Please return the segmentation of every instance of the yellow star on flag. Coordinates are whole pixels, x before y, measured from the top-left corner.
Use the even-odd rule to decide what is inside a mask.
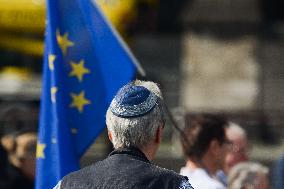
[[[56,58],[57,57],[53,54],[49,54],[48,57],[48,62],[49,68],[52,72],[54,69],[54,62]]]
[[[78,78],[79,82],[82,82],[83,78],[84,75],[90,73],[90,70],[85,67],[84,66],[84,60],[82,60],[78,63],[76,63],[72,61],[71,61],[70,65],[71,63],[72,70],[69,75],[70,77],[72,76],[76,76]]]
[[[44,151],[44,150],[46,146],[47,145],[39,143],[37,144],[36,157],[39,158],[43,158],[44,159],[45,158]]]
[[[58,88],[56,87],[52,87],[51,90],[51,99],[52,103],[55,103],[56,101],[56,94],[58,90]]]
[[[83,111],[84,106],[92,103],[87,99],[85,97],[85,92],[83,91],[81,91],[78,95],[73,93],[70,94],[72,98],[72,104],[71,102],[70,107],[76,107],[81,114]]]
[[[59,31],[57,31],[56,34],[57,42],[62,51],[62,52],[64,56],[67,52],[67,48],[74,46],[74,43],[68,39],[68,34],[67,32],[63,34],[65,35],[61,36]]]

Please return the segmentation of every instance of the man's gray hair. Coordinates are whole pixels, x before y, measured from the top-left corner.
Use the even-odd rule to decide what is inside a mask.
[[[246,139],[247,138],[247,134],[245,130],[240,126],[237,124],[233,122],[229,122],[229,124],[227,128],[227,135],[229,135],[228,137],[230,138],[231,135],[236,135]]]
[[[133,86],[142,86],[146,88],[157,96],[158,98],[156,106],[149,112],[142,116],[137,117],[127,118],[119,117],[113,114],[109,107],[107,111],[106,116],[106,123],[108,130],[112,135],[112,142],[115,149],[119,148],[128,147],[136,147],[140,148],[145,146],[154,139],[156,132],[158,128],[164,120],[165,113],[162,94],[157,84],[153,82],[137,80],[132,83]]]

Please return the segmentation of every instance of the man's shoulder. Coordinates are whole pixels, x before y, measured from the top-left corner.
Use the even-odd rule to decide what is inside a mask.
[[[62,178],[63,181],[67,179],[71,180],[75,181],[73,180],[82,179],[87,179],[87,177],[91,176],[93,174],[93,170],[94,170],[96,165],[94,164],[87,166],[77,171],[72,172]]]
[[[151,163],[147,163],[143,166],[137,166],[143,169],[136,172],[133,176],[132,181],[136,179],[138,183],[143,181],[148,180],[148,181],[152,179],[158,185],[162,185],[166,184],[173,187],[170,188],[183,189],[192,189],[192,188],[188,181],[187,177],[182,176],[171,170],[166,169],[158,166]],[[97,181],[102,182],[111,182],[111,178],[117,179],[113,177],[116,173],[115,169],[106,177],[105,173],[109,171],[107,170],[102,174],[100,167],[106,163],[103,161],[101,161],[81,169],[81,170],[73,172],[64,177],[61,184],[63,189],[70,186],[74,186],[80,184],[80,187],[87,185],[89,183],[93,183]],[[119,173],[120,178],[127,178],[121,175],[125,173],[123,171]],[[127,173],[124,175],[128,178],[129,174]],[[121,165],[116,165],[119,166]]]
[[[148,176],[155,175],[155,177],[159,177],[159,176],[163,177],[174,178],[180,178],[184,177],[180,175],[173,171],[159,166],[152,163],[147,160],[140,158],[139,157],[127,154],[115,154],[102,161],[98,163],[96,163],[96,167],[101,167],[106,165],[112,168],[117,167],[123,167],[124,171],[133,172],[137,171],[137,175],[147,173]]]
[[[172,170],[167,169],[156,165],[155,164],[151,164],[152,167],[154,167],[152,168],[156,170],[156,172],[164,176],[167,176],[181,179],[184,178],[188,178],[186,177],[181,175]]]
[[[96,174],[96,163],[91,165],[87,166],[77,171],[72,172],[62,178],[60,185],[60,188],[87,188],[89,187],[88,184],[93,182],[93,178],[95,175],[97,176],[100,174]]]
[[[164,179],[166,177],[170,180],[172,180],[176,183],[173,185],[178,186],[177,189],[193,189],[193,188],[188,180],[188,178],[177,173],[172,170],[171,170],[157,166],[158,165],[153,165],[158,171],[160,176]]]
[[[179,182],[178,186],[178,189],[194,189],[191,185],[187,179],[183,179]]]

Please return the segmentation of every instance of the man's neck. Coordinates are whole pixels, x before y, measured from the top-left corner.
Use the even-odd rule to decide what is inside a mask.
[[[158,146],[153,144],[154,145],[149,145],[145,147],[139,148],[144,154],[150,162],[151,161],[154,159],[154,158],[156,154],[156,152],[158,148]]]
[[[199,161],[188,159],[186,163],[186,167],[187,167],[193,170],[196,169],[201,168],[199,169],[204,169],[208,174],[212,176],[213,175],[215,175],[216,169],[214,165],[214,160],[211,159],[207,156],[205,156]]]

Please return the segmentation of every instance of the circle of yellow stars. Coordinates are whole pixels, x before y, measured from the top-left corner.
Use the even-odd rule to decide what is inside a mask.
[[[90,70],[84,66],[85,63],[83,59],[78,62],[70,61],[71,71],[68,76],[71,77],[75,76],[81,84],[82,81],[83,82],[84,75],[90,73]],[[91,101],[86,98],[85,95],[85,91],[82,90],[82,91],[77,94],[75,93],[70,93],[70,94],[72,101],[70,105],[71,108],[75,108],[77,109],[79,113],[83,113],[84,107],[87,105],[91,104]],[[63,56],[66,56],[67,53],[69,48],[74,46],[76,44],[68,38],[68,32],[66,32],[62,35],[61,35],[59,30],[57,30],[56,33],[56,40],[58,45],[61,50]],[[37,144],[36,157],[39,159],[45,159],[45,154],[44,152],[46,148],[46,144],[39,142]],[[55,70],[55,61],[57,57],[55,54],[50,53],[47,58],[49,70],[52,72]],[[57,86],[52,86],[50,89],[51,102],[54,104],[56,103],[56,95],[58,91],[59,90]],[[73,134],[77,134],[79,129],[75,128],[70,128],[70,132]],[[57,142],[56,138],[52,138],[51,141],[52,144],[56,144]]]

